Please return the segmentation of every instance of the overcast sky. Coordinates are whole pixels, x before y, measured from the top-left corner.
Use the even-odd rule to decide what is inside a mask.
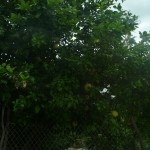
[[[138,16],[139,17],[138,20],[139,25],[135,32],[134,31],[134,36],[138,36],[139,31],[148,31],[149,33],[150,29],[150,0],[125,0],[125,1],[122,6],[123,6],[124,9],[129,10],[130,10],[130,12]],[[139,38],[137,37],[136,39],[138,40]]]

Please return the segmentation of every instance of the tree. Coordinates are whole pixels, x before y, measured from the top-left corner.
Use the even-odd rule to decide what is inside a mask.
[[[2,107],[8,99],[11,113],[11,122],[20,123],[27,123],[33,121],[39,121],[39,117],[42,123],[49,122],[55,125],[57,124],[72,127],[80,126],[82,129],[96,132],[96,127],[100,125],[101,131],[103,136],[107,135],[113,139],[114,144],[112,149],[121,149],[126,146],[126,142],[113,138],[120,135],[123,137],[131,137],[131,131],[126,122],[133,117],[138,117],[141,113],[141,97],[146,105],[148,96],[143,98],[143,87],[147,86],[149,82],[148,77],[148,69],[145,64],[147,60],[145,54],[138,52],[139,45],[129,47],[124,44],[124,37],[128,35],[135,29],[137,25],[136,21],[137,17],[128,12],[123,10],[120,3],[116,4],[114,0],[88,1],[80,0],[76,1],[64,0],[49,0],[45,1],[39,0],[18,0],[14,1],[5,1],[0,4],[1,13],[0,15],[1,21],[0,32],[1,62],[9,64],[12,68],[14,67],[16,71],[13,76],[18,76],[13,78],[5,77],[5,82],[9,81],[10,83],[6,85],[6,95],[10,95],[5,102],[1,101]],[[110,115],[110,111],[116,111],[120,114],[115,118]],[[105,128],[109,129],[106,132]],[[146,74],[141,73],[144,71]]]

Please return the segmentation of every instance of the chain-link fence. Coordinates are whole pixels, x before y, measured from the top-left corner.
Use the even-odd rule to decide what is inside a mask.
[[[5,137],[4,148],[1,150],[79,150],[77,149],[84,150],[133,150],[133,140],[132,136],[129,135],[128,130],[122,132],[127,132],[123,135],[122,135],[118,133],[118,135],[113,135],[109,133],[108,129],[104,127],[102,128],[93,129],[90,131],[84,130],[83,128],[79,127],[74,127],[70,128],[59,126],[54,126],[32,125],[21,126],[13,124],[9,124],[9,125],[6,131]]]

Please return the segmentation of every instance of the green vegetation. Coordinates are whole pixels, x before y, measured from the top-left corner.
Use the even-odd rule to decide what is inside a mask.
[[[4,142],[2,138],[5,134],[4,132],[8,122],[12,122],[16,124],[40,123],[45,124],[49,122],[54,125],[60,125],[73,128],[78,127],[82,128],[89,135],[91,142],[95,138],[100,138],[99,134],[92,138],[90,134],[95,132],[99,127],[100,134],[103,138],[103,143],[108,143],[110,137],[114,142],[110,144],[112,150],[134,149],[126,146],[132,143],[133,137],[133,133],[135,133],[135,138],[140,144],[141,150],[145,148],[143,142],[148,138],[150,117],[149,108],[150,103],[149,99],[150,83],[150,55],[149,34],[146,32],[140,33],[141,41],[137,44],[130,34],[137,26],[137,17],[122,9],[121,4],[117,4],[115,0],[101,0],[86,2],[83,0],[20,0],[9,1],[0,2],[0,90],[0,97],[1,123],[3,130],[0,142]]]

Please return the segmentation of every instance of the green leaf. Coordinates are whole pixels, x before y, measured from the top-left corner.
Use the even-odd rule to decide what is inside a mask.
[[[20,1],[20,5],[19,3],[17,9],[22,10],[29,10],[31,8],[30,4],[31,6],[30,1],[18,0]]]
[[[11,72],[12,74],[13,70],[8,64],[6,67],[7,71]]]
[[[59,3],[63,1],[64,0],[47,0],[47,4],[50,5],[54,3]]]
[[[6,65],[6,63],[4,63],[3,62],[2,67],[5,67]]]
[[[4,28],[0,26],[0,35],[4,35],[5,31],[5,28]]]
[[[22,73],[20,73],[20,76],[22,80],[25,80],[26,78],[26,76]]]
[[[39,112],[41,108],[37,105],[36,107],[35,105],[35,113],[39,113]]]

